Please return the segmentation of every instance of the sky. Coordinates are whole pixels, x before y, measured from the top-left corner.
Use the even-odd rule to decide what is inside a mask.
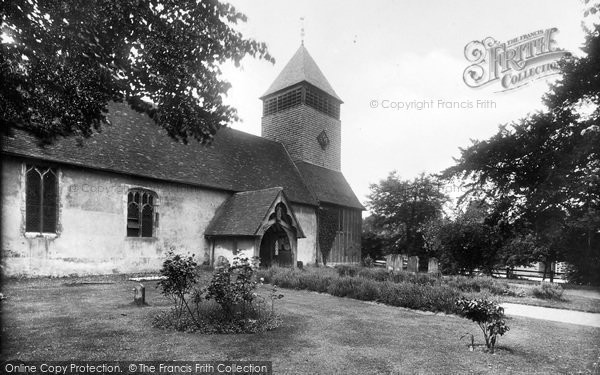
[[[260,135],[262,105],[259,99],[301,44],[301,17],[304,18],[305,46],[344,103],[341,107],[342,139],[342,171],[361,202],[366,202],[370,184],[377,183],[395,169],[402,179],[412,179],[422,173],[437,173],[454,164],[453,158],[460,156],[460,147],[467,148],[473,139],[484,140],[496,133],[499,125],[515,121],[543,108],[541,99],[553,77],[538,79],[519,89],[502,92],[499,83],[477,88],[468,87],[463,80],[463,71],[471,64],[465,57],[465,46],[470,42],[492,37],[500,42],[506,42],[526,34],[555,27],[559,30],[554,34],[555,46],[581,56],[580,48],[584,40],[582,3],[575,0],[484,1],[480,0],[431,1],[423,0],[383,0],[367,2],[354,0],[299,0],[295,1],[259,0],[229,0],[233,5],[249,19],[237,27],[245,36],[264,42],[276,60],[275,64],[251,58],[244,59],[240,68],[229,65],[223,67],[223,75],[232,85],[225,102],[237,108],[241,121],[230,126],[249,133]],[[392,103],[412,103],[411,108],[391,108]],[[449,184],[445,189],[452,194],[461,189]],[[426,102],[430,104],[418,110],[416,104]]]

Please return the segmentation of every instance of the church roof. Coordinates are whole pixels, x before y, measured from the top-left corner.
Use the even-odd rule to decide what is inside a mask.
[[[301,204],[316,205],[316,200],[306,185],[283,145],[277,142],[228,128],[220,129],[211,145],[206,146],[193,141],[186,145],[173,140],[147,116],[132,110],[125,104],[111,103],[108,116],[112,125],[105,124],[100,133],[96,133],[79,143],[75,137],[63,138],[48,146],[40,147],[33,136],[17,130],[14,136],[2,138],[2,153],[96,169],[234,192],[263,189],[278,186],[284,188],[290,201]]]
[[[294,55],[261,98],[287,88],[298,83],[305,81],[322,90],[326,93],[341,101],[340,99],[319,68],[314,60],[302,44]]]
[[[283,193],[283,188],[279,187],[274,188],[236,193],[225,202],[218,210],[205,231],[205,235],[210,236],[254,236],[258,234],[264,221],[276,198]],[[303,231],[299,228],[299,237],[304,237]]]
[[[305,161],[295,161],[296,165],[305,181],[308,186],[320,202],[327,203],[360,209],[364,209],[364,207],[360,202],[352,190],[350,186],[341,172],[322,167]]]

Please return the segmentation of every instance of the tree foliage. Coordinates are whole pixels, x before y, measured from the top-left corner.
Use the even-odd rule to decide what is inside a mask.
[[[371,185],[371,193],[367,204],[372,213],[374,231],[383,240],[386,253],[401,253],[411,255],[424,255],[425,249],[425,243],[421,229],[423,224],[433,219],[441,216],[443,204],[448,200],[447,196],[441,191],[440,186],[433,177],[421,175],[413,180],[403,180],[393,171],[386,179]]]
[[[562,76],[550,89],[544,99],[547,109],[510,124],[501,126],[497,134],[485,141],[476,141],[469,148],[461,150],[462,154],[456,165],[444,171],[443,176],[449,178],[458,176],[472,181],[471,186],[475,191],[469,195],[504,208],[496,211],[499,219],[511,224],[520,238],[527,238],[533,255],[548,265],[552,262],[566,260],[575,265],[588,281],[592,281],[589,277],[600,274],[600,229],[598,225],[600,213],[600,28],[596,26],[588,34],[583,50],[587,54],[582,58],[568,57],[560,62]]]
[[[439,256],[441,264],[442,272],[448,274],[464,273],[471,274],[477,269],[484,271],[489,275],[493,275],[493,270],[502,264],[501,254],[504,248],[506,239],[509,235],[510,228],[501,220],[496,220],[493,209],[482,202],[473,202],[455,220],[447,222],[440,226],[437,232],[437,240],[440,245]]]
[[[382,259],[383,253],[385,241],[384,237],[380,234],[374,226],[374,216],[369,216],[363,220],[362,226],[361,245],[361,257],[364,259],[368,257],[372,260]]]
[[[234,25],[247,19],[232,6],[213,0],[73,0],[2,1],[0,8],[2,35],[0,62],[1,85],[0,90],[0,120],[5,131],[19,128],[33,134],[46,143],[58,136],[89,136],[106,121],[107,103],[127,101],[135,110],[146,112],[175,139],[186,141],[189,136],[203,142],[209,141],[220,127],[237,118],[235,109],[222,103],[230,85],[221,76],[220,65],[231,60],[237,65],[246,54],[273,61],[264,44],[244,38]]]

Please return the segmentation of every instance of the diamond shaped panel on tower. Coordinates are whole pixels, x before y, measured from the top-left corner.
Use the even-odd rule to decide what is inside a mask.
[[[329,145],[330,141],[328,136],[324,129],[317,137],[317,140],[320,145],[322,149],[324,149]]]

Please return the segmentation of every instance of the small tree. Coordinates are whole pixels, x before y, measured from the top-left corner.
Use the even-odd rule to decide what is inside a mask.
[[[256,295],[255,291],[258,284],[254,279],[254,270],[247,258],[239,258],[235,257],[232,265],[219,268],[214,274],[210,284],[206,290],[206,300],[214,299],[221,307],[227,317],[232,318],[236,312],[236,308],[241,306],[242,311],[242,315],[245,315],[246,307],[251,305]]]
[[[483,332],[487,348],[493,353],[497,339],[497,335],[501,336],[509,330],[504,321],[504,309],[493,302],[482,299],[467,299],[462,297],[455,302],[461,310],[461,314],[465,317],[477,323]]]
[[[194,255],[184,257],[178,254],[174,254],[173,250],[169,250],[167,254],[167,258],[164,262],[160,271],[161,275],[167,277],[158,283],[158,287],[162,288],[162,294],[169,298],[173,299],[175,303],[175,313],[179,320],[185,306],[191,317],[195,320],[194,316],[186,298],[198,281],[198,275],[199,267],[197,263],[194,259]]]

